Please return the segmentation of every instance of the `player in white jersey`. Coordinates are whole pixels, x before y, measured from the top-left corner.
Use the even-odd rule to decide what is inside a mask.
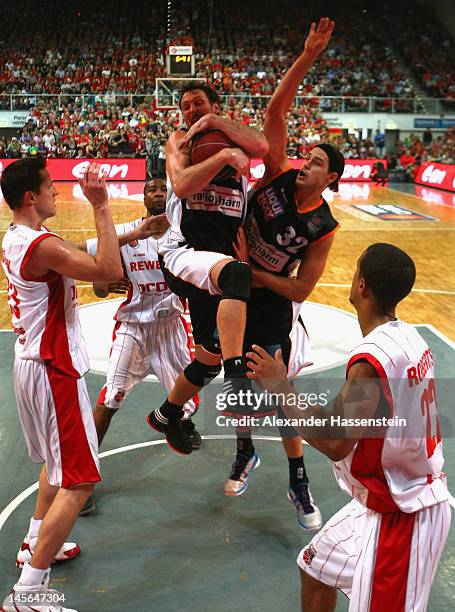
[[[66,242],[43,226],[43,222],[56,214],[55,202],[57,191],[46,169],[44,158],[24,159],[15,162],[5,169],[0,180],[3,196],[13,212],[13,222],[9,227],[2,242],[2,263],[8,282],[8,302],[12,310],[13,328],[18,337],[15,345],[14,384],[21,424],[32,461],[44,464],[41,472],[37,499],[29,530],[18,554],[17,565],[23,568],[20,578],[3,604],[3,611],[22,611],[35,609],[34,603],[40,601],[39,610],[67,610],[59,605],[52,605],[52,592],[48,588],[50,567],[53,562],[66,560],[80,554],[79,545],[64,542],[82,506],[100,479],[96,433],[89,399],[83,375],[88,369],[88,360],[79,322],[76,285],[74,279],[110,282],[122,277],[122,267],[104,179],[99,178],[99,164],[91,165],[80,182],[83,192],[92,205],[100,249],[95,258]]]
[[[388,244],[373,244],[360,256],[351,289],[350,299],[357,311],[363,339],[353,351],[347,365],[346,381],[335,401],[333,413],[320,407],[300,409],[289,400],[297,397],[286,379],[285,367],[279,353],[272,359],[261,347],[255,347],[247,364],[253,369],[252,378],[260,378],[266,388],[283,395],[283,410],[288,417],[296,420],[296,427],[309,443],[332,459],[337,482],[354,499],[335,514],[298,556],[302,582],[302,610],[309,612],[336,610],[337,588],[350,598],[349,611],[363,612],[385,610],[422,612],[426,609],[432,583],[450,526],[451,516],[443,464],[442,446],[435,392],[434,365],[431,350],[415,328],[396,318],[395,307],[411,290],[415,279],[415,267],[411,258],[398,248]],[[310,416],[322,418],[319,428],[306,426],[305,421]]]
[[[146,182],[144,189],[144,204],[148,217],[156,217],[160,221],[150,237],[142,240],[133,240],[121,247],[120,251],[127,280],[128,294],[126,299],[120,306],[115,316],[115,323],[106,383],[101,391],[94,413],[99,445],[103,439],[113,416],[120,407],[122,402],[138,383],[150,374],[155,374],[165,389],[169,392],[178,375],[191,361],[189,329],[184,316],[184,302],[171,291],[164,280],[158,259],[158,250],[161,244],[169,240],[169,224],[164,214],[166,202],[166,185],[164,180],[156,178]],[[195,411],[199,399],[196,395],[184,405],[185,417],[182,421],[195,449],[200,447],[201,439],[190,418]],[[117,235],[131,234],[142,224],[143,218],[115,226]],[[96,253],[97,239],[91,239],[87,241],[87,251],[92,254]],[[95,285],[95,292],[100,296],[105,296],[110,287]]]

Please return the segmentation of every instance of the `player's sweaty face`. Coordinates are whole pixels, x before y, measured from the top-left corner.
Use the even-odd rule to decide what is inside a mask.
[[[167,190],[165,182],[160,179],[154,179],[146,184],[144,192],[144,204],[149,211],[155,215],[160,214],[165,211]]]
[[[181,103],[181,108],[184,120],[187,127],[190,127],[206,114],[210,113],[217,112],[218,108],[218,104],[212,104],[205,93],[201,90],[195,90],[184,93]]]

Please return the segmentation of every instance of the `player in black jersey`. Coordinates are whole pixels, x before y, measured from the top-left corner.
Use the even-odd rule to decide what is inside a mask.
[[[167,170],[171,185],[168,195],[166,212],[171,224],[171,241],[160,250],[160,261],[165,279],[174,293],[188,299],[196,347],[195,358],[180,375],[164,404],[149,414],[148,421],[150,426],[165,434],[169,445],[179,453],[188,454],[192,452],[191,443],[182,427],[183,405],[220,372],[222,355],[228,393],[236,393],[249,384],[243,353],[243,344],[246,321],[246,306],[251,292],[251,272],[249,264],[236,260],[232,245],[238,229],[244,222],[247,207],[246,194],[247,180],[244,175],[249,173],[249,157],[262,157],[268,153],[268,144],[264,136],[255,129],[219,116],[220,104],[217,93],[206,84],[194,83],[183,87],[179,101],[184,120],[189,129],[179,129],[171,135],[166,146]],[[194,135],[210,129],[222,130],[238,147],[222,149],[207,160],[191,165],[191,142]],[[231,166],[237,172],[233,178],[220,179],[219,173],[226,166]]]
[[[253,272],[253,291],[248,307],[246,343],[260,345],[272,353],[281,348],[286,364],[289,359],[291,345],[289,336],[300,305],[310,294],[324,269],[338,224],[321,194],[328,187],[335,190],[344,168],[344,159],[340,152],[330,144],[321,144],[312,149],[300,170],[292,170],[286,154],[288,134],[286,117],[303,78],[316,59],[327,47],[334,25],[329,19],[324,18],[312,25],[303,52],[284,76],[268,105],[264,129],[270,147],[268,155],[264,158],[265,175],[252,192],[250,199],[251,213],[246,221],[244,231],[239,231],[236,254],[243,260],[249,259]],[[303,458],[301,437],[291,428],[282,428],[280,432],[289,462],[290,481],[287,498],[295,504],[300,527],[310,530],[318,530],[322,524],[321,515],[310,494]],[[253,444],[250,430],[244,428],[237,431],[237,456],[225,485],[226,495],[241,495],[246,489],[248,476],[258,463],[258,457]]]

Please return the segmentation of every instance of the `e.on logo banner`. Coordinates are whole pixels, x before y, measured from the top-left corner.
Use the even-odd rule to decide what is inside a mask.
[[[46,167],[54,181],[75,181],[82,177],[89,164],[95,162],[100,164],[102,173],[105,175],[108,181],[144,181],[146,174],[146,166],[145,159],[62,159],[48,158]],[[11,159],[0,159],[0,175],[4,168],[17,160]]]
[[[415,181],[418,184],[450,191],[455,193],[455,165],[451,164],[443,164],[436,162],[423,162],[420,167],[417,175]]]
[[[352,181],[361,182],[371,182],[371,176],[373,172],[374,163],[381,162],[387,169],[387,161],[380,159],[351,159],[345,161],[345,166],[341,181],[344,182]],[[250,181],[256,181],[263,177],[265,171],[265,167],[263,161],[259,159],[252,159],[250,166]],[[289,162],[292,168],[299,170],[303,163],[304,159],[288,159]]]

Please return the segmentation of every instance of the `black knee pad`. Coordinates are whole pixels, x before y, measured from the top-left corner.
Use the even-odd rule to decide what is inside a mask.
[[[220,373],[221,369],[221,364],[213,365],[207,365],[195,359],[184,369],[184,375],[190,383],[200,388],[206,385]]]
[[[235,299],[248,302],[251,293],[252,283],[252,272],[250,267],[247,263],[234,260],[226,264],[222,269],[218,277],[218,285],[222,292],[221,299]]]

